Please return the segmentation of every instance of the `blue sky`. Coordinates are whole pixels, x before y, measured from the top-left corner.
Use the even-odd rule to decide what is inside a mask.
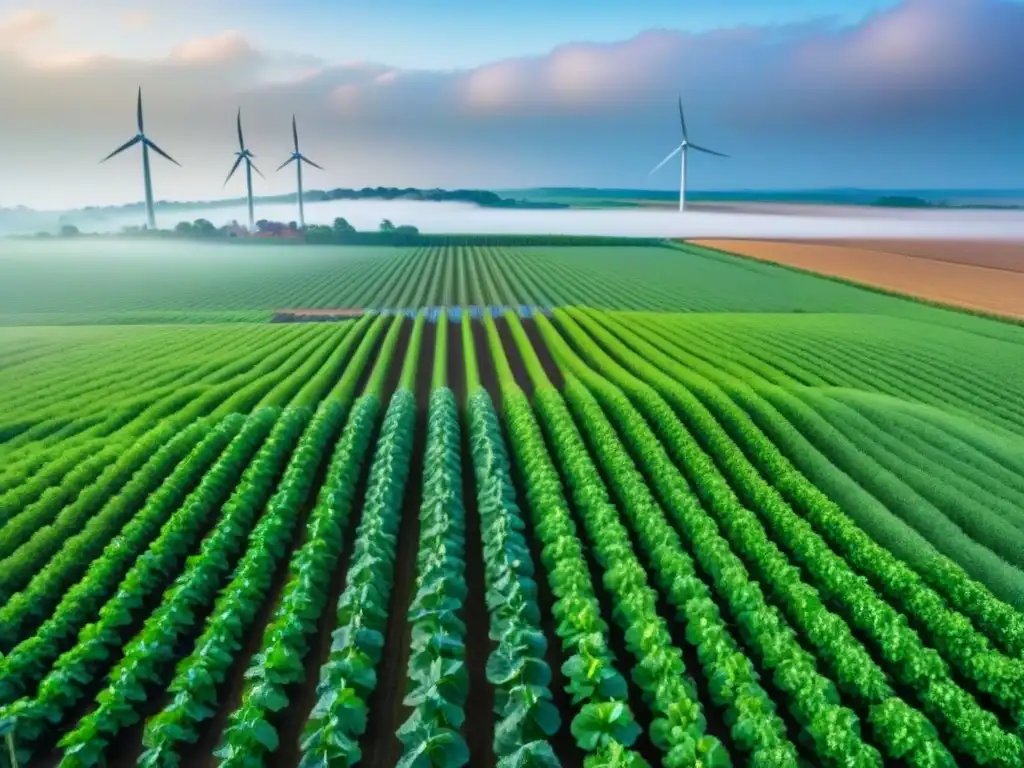
[[[302,51],[331,61],[368,60],[405,68],[441,69],[471,67],[508,57],[543,55],[558,45],[573,41],[610,42],[625,39],[648,29],[663,28],[699,32],[734,26],[768,26],[828,18],[841,23],[855,23],[873,11],[897,4],[894,0],[672,0],[516,0],[512,2],[486,2],[479,0],[288,0],[176,0],[173,13],[155,2],[116,0],[36,0],[30,7],[58,13],[72,32],[64,42],[86,43],[113,54],[145,56],[162,47],[168,48],[189,37],[217,34],[228,28],[238,30],[261,47]],[[132,15],[150,15],[152,22],[127,35],[124,26],[110,21]],[[0,9],[17,10],[27,5],[17,0],[0,0]]]
[[[433,0],[428,3],[415,0],[336,2],[329,0],[297,0],[294,13],[282,14],[277,0],[266,0],[248,5],[253,33],[270,45],[276,34],[301,39],[307,49],[325,57],[336,56],[340,47],[348,58],[382,61],[405,68],[451,68],[476,66],[499,58],[539,55],[569,41],[612,42],[655,28],[683,29],[697,32],[738,25],[770,25],[833,16],[840,20],[857,21],[866,13],[888,4],[883,0],[728,0],[517,0],[513,2],[485,2],[481,0]],[[310,29],[306,16],[316,18],[320,30]]]
[[[689,180],[692,189],[837,187],[1020,187],[1024,144],[1024,59],[1024,4],[1013,0],[673,0],[521,0],[505,3],[462,0],[244,0],[177,0],[173,5],[145,0],[0,0],[0,146],[19,148],[1,160],[0,205],[47,207],[136,200],[140,194],[138,158],[127,155],[100,167],[95,161],[132,135],[134,89],[145,87],[148,131],[186,167],[154,166],[158,198],[202,199],[241,192],[221,187],[234,149],[233,115],[241,106],[248,140],[269,178],[259,183],[267,194],[289,190],[292,179],[272,172],[287,155],[289,116],[298,112],[305,150],[328,169],[308,182],[322,187],[378,185],[464,187],[567,186],[672,187],[677,180],[670,169],[651,178],[646,172],[679,141],[673,100],[683,93],[692,137],[733,157],[694,159]]]

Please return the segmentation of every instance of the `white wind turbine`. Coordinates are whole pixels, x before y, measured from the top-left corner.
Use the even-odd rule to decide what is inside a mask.
[[[156,229],[149,151],[151,148],[154,152],[180,167],[180,163],[173,158],[153,142],[144,132],[142,92],[140,85],[138,92],[137,105],[137,120],[138,134],[105,157],[99,162],[103,163],[137,144],[141,144],[142,152],[146,215],[146,227],[151,231]]]
[[[680,123],[682,134],[682,142],[648,174],[652,175],[672,159],[677,154],[681,154],[681,169],[679,203],[679,210],[684,212],[685,208],[686,178],[686,165],[687,153],[690,149],[712,155],[723,157],[728,157],[728,155],[697,145],[689,141],[683,112],[681,95],[678,102]]]
[[[246,179],[248,214],[248,228],[250,233],[256,230],[254,219],[254,203],[252,183],[252,171],[255,170],[261,177],[265,178],[252,161],[254,155],[245,147],[239,108],[237,119],[237,129],[239,144],[239,151],[235,153],[237,159],[233,165],[225,181],[225,187],[243,161],[246,166]]]
[[[297,191],[299,215],[299,226],[301,230],[305,228],[303,193],[303,186],[302,163],[305,163],[317,169],[324,170],[321,166],[312,161],[300,152],[296,120],[293,114],[292,126],[293,132],[294,150],[290,157],[278,167],[277,171],[280,171],[292,162],[296,163],[298,193]]]

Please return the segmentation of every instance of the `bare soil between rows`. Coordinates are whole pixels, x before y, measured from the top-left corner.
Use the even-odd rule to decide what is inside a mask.
[[[893,240],[807,241],[783,241],[728,239],[691,240],[696,245],[709,247],[768,262],[788,266],[954,307],[1015,319],[1024,319],[1024,243],[1010,242]]]

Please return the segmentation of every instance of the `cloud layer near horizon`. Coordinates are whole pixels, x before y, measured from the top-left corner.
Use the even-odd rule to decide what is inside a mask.
[[[134,91],[145,88],[147,132],[186,168],[160,162],[153,169],[159,199],[203,199],[241,193],[240,180],[225,193],[221,187],[236,147],[232,116],[241,106],[248,142],[269,181],[256,180],[264,194],[291,190],[291,173],[272,173],[289,152],[289,116],[298,112],[304,150],[329,170],[308,175],[308,186],[484,186],[493,188],[542,185],[669,186],[672,175],[651,180],[646,173],[679,139],[673,104],[678,91],[684,95],[691,138],[733,155],[730,160],[699,159],[689,182],[694,188],[838,186],[995,186],[1012,184],[1023,153],[1018,137],[1024,113],[1023,53],[1024,5],[1008,0],[907,0],[850,28],[824,21],[773,28],[731,28],[700,34],[658,29],[611,44],[568,43],[543,56],[494,62],[472,70],[451,72],[396,70],[383,63],[328,63],[294,52],[261,50],[235,31],[183,42],[172,50],[145,60],[72,52],[57,55],[44,45],[61,19],[28,10],[0,20],[0,145],[6,149],[0,168],[0,205],[58,206],[135,200],[142,196],[138,157],[126,156],[99,167],[97,160],[134,133]],[[120,22],[137,28],[160,20],[136,16]]]

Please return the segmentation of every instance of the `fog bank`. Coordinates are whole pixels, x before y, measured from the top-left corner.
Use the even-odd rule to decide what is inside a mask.
[[[385,217],[397,225],[412,224],[425,233],[504,234],[549,234],[689,238],[770,238],[793,239],[882,238],[1003,239],[1024,240],[1024,211],[932,209],[881,209],[819,206],[781,205],[774,209],[758,204],[705,208],[698,206],[683,213],[665,208],[552,210],[483,208],[467,204],[372,200],[338,201],[306,204],[306,223],[331,224],[335,217],[344,217],[359,230],[375,230]],[[158,225],[168,229],[181,220],[207,219],[218,226],[247,219],[245,206],[237,207],[182,209],[159,213]],[[138,213],[110,215],[101,220],[74,219],[83,232],[109,232],[140,223]],[[298,218],[295,205],[259,205],[255,218],[287,222]]]

